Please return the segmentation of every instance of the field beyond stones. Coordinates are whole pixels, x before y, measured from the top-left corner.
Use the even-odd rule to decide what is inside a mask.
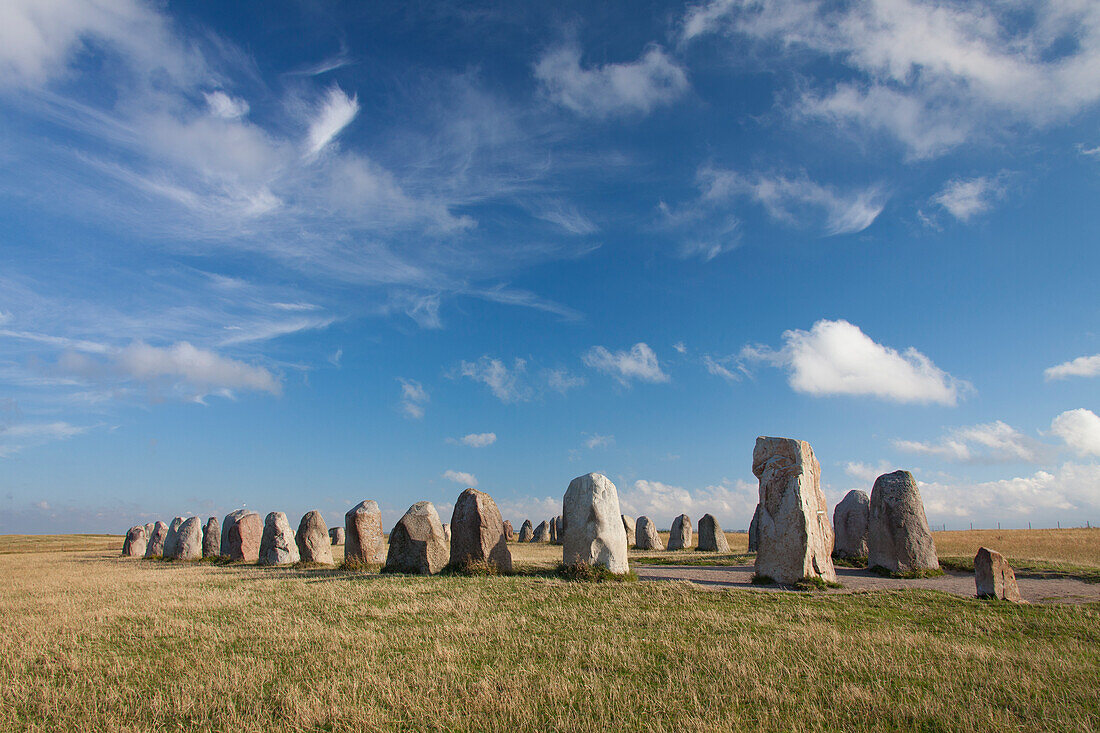
[[[411,577],[315,568],[283,568],[120,559],[121,536],[21,537],[0,537],[0,730],[147,731],[568,730],[572,731],[821,730],[1100,730],[1100,603],[1017,606],[916,589],[854,593],[711,591],[681,582],[592,583],[567,581],[535,571],[560,561],[560,546],[510,545],[517,565],[526,575],[503,577]],[[1002,551],[1015,563],[1082,575],[1100,572],[1100,530],[935,532],[940,557],[966,559],[980,543]],[[733,564],[745,552],[746,535],[729,533]],[[632,553],[635,564],[674,554],[690,560],[699,553]]]

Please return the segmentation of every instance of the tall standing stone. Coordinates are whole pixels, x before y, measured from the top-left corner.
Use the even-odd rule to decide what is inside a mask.
[[[139,525],[130,528],[127,533],[122,551],[122,557],[136,557],[140,558],[145,556],[149,538],[144,525]]]
[[[626,515],[621,515],[621,519],[627,539],[628,547],[633,547],[636,543],[636,530],[635,519]]]
[[[653,521],[648,517],[643,515],[637,519],[635,531],[636,541],[636,548],[640,550],[664,550],[664,545]]]
[[[173,559],[190,560],[202,558],[203,540],[202,534],[203,526],[201,519],[193,516],[184,520],[177,529],[171,555],[166,552],[166,556],[172,557]]]
[[[449,544],[451,540],[451,527],[449,523],[442,523],[444,538]]]
[[[235,561],[254,562],[258,560],[260,547],[263,531],[263,521],[258,514],[246,509],[238,509],[225,516],[222,524],[221,555]]]
[[[804,441],[784,438],[758,437],[753,454],[753,473],[759,478],[759,499],[761,507],[758,548],[755,564],[756,576],[773,578],[778,583],[790,584],[805,578],[820,578],[826,581],[836,581],[836,574],[832,563],[833,535],[825,497],[820,487],[820,466],[809,444]]]
[[[922,500],[914,477],[907,471],[901,470],[877,477],[870,496],[868,543],[868,565],[899,573],[940,569],[932,535],[926,517]]]
[[[692,523],[690,518],[685,514],[681,514],[673,520],[667,549],[671,551],[688,549],[691,545],[692,539]]]
[[[1004,557],[998,552],[981,547],[974,559],[976,590],[978,598],[991,598],[1019,603],[1023,602],[1012,568]]]
[[[218,519],[212,516],[208,518],[203,530],[202,557],[214,557],[219,555],[220,549],[220,525]]]
[[[412,505],[390,533],[388,551],[384,571],[429,575],[437,573],[445,566],[449,558],[448,546],[444,538],[442,524],[434,507],[431,502],[421,501]]]
[[[151,538],[152,536],[155,525],[155,521],[144,525],[145,527],[147,538]]]
[[[275,511],[268,514],[265,521],[259,552],[258,564],[272,566],[299,563],[300,555],[291,526],[285,513]]]
[[[552,544],[556,544],[558,541],[558,529],[557,525],[556,518],[552,518],[549,522],[549,540]]]
[[[519,534],[519,542],[524,543],[532,541],[534,536],[534,529],[530,519],[525,519],[522,525]]]
[[[585,565],[603,567],[615,574],[629,573],[627,537],[620,512],[616,486],[602,474],[591,473],[571,480],[564,496],[562,522],[563,563],[567,566]]]
[[[748,530],[748,552],[757,552],[759,544],[759,524],[761,508],[758,502]]]
[[[294,538],[298,549],[301,561],[326,564],[333,564],[332,541],[326,524],[320,512],[313,510],[306,513],[302,518]]]
[[[462,567],[471,563],[487,563],[506,573],[512,571],[512,560],[504,532],[506,523],[502,520],[498,507],[490,495],[469,487],[461,493],[455,504],[450,522],[451,530],[449,564],[454,567]]]
[[[537,543],[546,543],[550,542],[550,537],[549,522],[545,520],[534,528],[533,536],[531,541]]]
[[[330,544],[333,546],[345,545],[345,527],[334,527],[329,529]]]
[[[176,557],[179,529],[184,521],[183,517],[178,516],[173,519],[168,528],[164,543],[163,556],[170,558]]]
[[[712,514],[706,514],[699,520],[697,536],[697,551],[703,551],[729,553],[730,549],[727,538],[717,519]]]
[[[345,561],[369,564],[379,564],[384,562],[386,557],[386,541],[383,533],[381,512],[376,502],[371,500],[364,500],[345,514]]]
[[[154,526],[146,549],[145,558],[159,557],[163,557],[165,541],[167,537],[168,525],[161,521],[154,522]]]
[[[503,521],[502,526],[503,534],[506,540],[510,542],[515,540],[515,532],[512,523],[509,521]]]
[[[870,498],[864,491],[853,489],[835,506],[833,517],[835,538],[833,555],[837,557],[851,559],[867,558],[869,550],[868,541]]]

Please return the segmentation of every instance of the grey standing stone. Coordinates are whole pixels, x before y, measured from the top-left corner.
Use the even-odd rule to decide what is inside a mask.
[[[906,572],[939,569],[938,557],[917,484],[911,473],[902,470],[880,476],[876,479],[870,498],[868,544],[868,567],[881,567],[893,572]]]
[[[449,544],[451,540],[451,527],[449,523],[442,523],[443,530],[444,534],[444,538]]]
[[[376,502],[371,500],[364,500],[345,514],[345,561],[372,564],[380,564],[386,560],[386,542],[382,527],[381,512]]]
[[[152,538],[153,530],[155,526],[154,521],[145,525],[146,532],[147,538]]]
[[[291,564],[299,562],[300,556],[293,532],[286,515],[282,512],[275,511],[268,514],[266,518],[262,535],[258,560],[259,564],[268,566]]]
[[[219,555],[220,549],[220,525],[217,517],[209,517],[206,524],[203,529],[202,552],[202,557],[214,557]]]
[[[1005,558],[998,552],[982,547],[976,555],[974,561],[976,589],[978,598],[990,598],[1018,603],[1024,602],[1020,593],[1013,570]]]
[[[134,557],[141,558],[145,556],[149,538],[144,525],[139,525],[130,528],[127,533],[122,550],[122,557]]]
[[[557,526],[556,518],[552,518],[549,522],[549,541],[553,544],[557,544],[558,541]]]
[[[603,567],[615,574],[629,573],[627,537],[620,512],[616,486],[602,474],[591,473],[571,480],[564,497],[562,521],[563,533],[563,563],[568,566],[585,565]]]
[[[533,526],[530,520],[526,519],[522,524],[519,535],[519,542],[530,542],[533,540],[534,532]]]
[[[868,543],[870,498],[865,492],[853,488],[836,506],[833,515],[835,538],[833,556],[850,559],[867,558],[869,551]]]
[[[544,520],[534,529],[533,536],[531,541],[537,543],[546,543],[550,542],[550,536],[549,521]]]
[[[178,516],[173,519],[168,528],[167,534],[165,538],[163,553],[164,557],[172,558],[176,557],[179,528],[184,523],[184,518]]]
[[[761,507],[759,503],[756,506],[748,531],[748,552],[757,552],[759,544],[759,523],[761,511]]]
[[[486,563],[496,567],[499,571],[507,573],[512,571],[512,559],[505,535],[505,526],[511,527],[502,520],[498,507],[490,495],[469,487],[461,493],[455,504],[450,523],[451,531],[449,557],[449,565],[459,567],[472,563]]]
[[[331,545],[335,546],[344,545],[345,541],[345,531],[344,527],[335,527],[329,529],[329,534]]]
[[[685,514],[681,514],[673,520],[670,533],[669,541],[667,547],[668,550],[682,550],[690,548],[692,541],[692,523],[690,518]]]
[[[621,515],[621,520],[623,524],[627,539],[628,547],[634,546],[636,542],[636,537],[635,518],[625,515]]]
[[[512,523],[509,521],[503,521],[502,526],[503,534],[506,540],[510,542],[515,540],[515,532]]]
[[[222,523],[221,555],[233,561],[254,562],[258,560],[264,525],[260,515],[247,509],[240,509],[227,514]]]
[[[564,542],[564,515],[558,515],[554,521],[556,528],[556,544],[562,545]]]
[[[202,557],[203,541],[202,533],[203,525],[200,517],[189,517],[182,522],[177,530],[173,551],[170,557],[182,560],[194,560]]]
[[[697,551],[719,552],[728,553],[730,550],[727,538],[717,519],[712,514],[706,514],[698,521],[697,544]]]
[[[156,521],[154,525],[149,541],[146,547],[145,557],[149,558],[156,557],[162,557],[164,553],[164,546],[168,531],[168,525],[161,521]]]
[[[637,519],[635,531],[636,541],[635,547],[640,550],[663,550],[664,546],[653,520],[643,515]]]
[[[313,510],[306,513],[301,519],[295,538],[301,561],[325,564],[333,564],[332,543],[329,531],[320,512]]]
[[[392,530],[389,539],[389,547],[384,571],[429,575],[437,573],[447,564],[449,557],[449,550],[443,534],[442,524],[434,507],[431,502],[423,501],[413,504]]]

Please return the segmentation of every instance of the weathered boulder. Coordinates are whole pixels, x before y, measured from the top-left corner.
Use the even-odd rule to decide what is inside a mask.
[[[833,554],[837,557],[851,559],[868,558],[868,534],[870,499],[866,493],[857,489],[849,491],[834,509],[833,520],[835,537]]]
[[[759,522],[761,510],[760,504],[758,502],[748,530],[748,552],[757,552],[759,543]]]
[[[664,550],[664,545],[662,540],[653,521],[648,517],[643,515],[637,519],[635,531],[636,541],[635,545],[638,550]]]
[[[171,522],[168,528],[164,543],[163,556],[170,558],[176,557],[176,553],[179,529],[184,521],[184,517],[177,516]]]
[[[550,537],[549,522],[545,520],[535,527],[531,541],[537,543],[546,543],[550,542]]]
[[[263,521],[258,514],[246,509],[240,509],[232,512],[225,517],[222,523],[221,555],[235,561],[254,562],[258,560],[260,547],[263,531]]]
[[[151,538],[154,530],[155,525],[154,521],[145,525],[146,532],[147,538]]]
[[[150,538],[146,547],[145,557],[149,558],[154,557],[162,557],[164,553],[164,546],[168,531],[168,525],[161,521],[158,521],[154,523]]]
[[[683,550],[691,547],[692,537],[692,523],[690,518],[685,514],[681,514],[673,520],[669,539],[667,547],[668,550]]]
[[[328,530],[331,545],[335,546],[344,545],[345,541],[345,531],[344,527],[335,527]]]
[[[990,598],[1010,601],[1018,603],[1024,602],[1020,593],[1013,570],[1005,558],[998,552],[982,547],[977,553],[974,561],[976,589],[978,598]]]
[[[149,536],[144,525],[139,525],[130,528],[127,533],[122,550],[122,557],[144,557],[149,540]]]
[[[220,525],[217,517],[209,517],[203,529],[202,552],[202,557],[214,557],[219,555],[220,549]]]
[[[899,573],[939,569],[938,557],[917,484],[911,473],[901,470],[877,477],[870,496],[868,538],[868,565]]]
[[[202,557],[203,543],[202,533],[203,529],[203,524],[200,518],[195,516],[185,519],[177,528],[171,554],[166,551],[165,556],[175,559],[188,560],[198,559]],[[169,537],[173,536],[170,528]]]
[[[603,567],[615,574],[629,573],[627,536],[620,512],[616,486],[602,474],[591,473],[571,480],[564,497],[562,521],[563,531],[563,561],[566,566],[586,565]]]
[[[313,510],[306,513],[301,520],[295,538],[301,561],[329,564],[334,562],[331,548],[332,542],[327,526],[320,512]]]
[[[300,556],[293,531],[284,512],[270,512],[266,517],[260,545],[258,561],[260,565],[277,565],[292,564],[300,561]]]
[[[502,520],[498,507],[490,495],[469,487],[461,493],[452,512],[449,560],[450,566],[459,567],[472,563],[487,563],[506,573],[512,571],[512,560],[505,536],[505,527],[510,525]]]
[[[563,515],[558,515],[554,521],[556,528],[556,544],[562,545],[564,542],[564,519]]]
[[[635,539],[636,535],[635,526],[635,519],[626,515],[621,515],[622,522],[627,539],[628,547],[635,545]]]
[[[820,487],[820,466],[809,444],[804,441],[784,438],[758,437],[753,454],[753,473],[759,478],[759,500],[761,509],[755,571],[757,576],[770,578],[779,583],[790,584],[805,578],[815,578],[835,582],[836,574],[832,563],[833,535],[824,494]]]
[[[706,514],[698,521],[697,542],[697,551],[719,552],[728,553],[730,550],[727,538],[717,519],[712,514]]]
[[[534,532],[533,526],[530,520],[526,519],[522,524],[519,535],[519,542],[530,542],[533,540]]]
[[[432,502],[422,501],[413,504],[392,530],[389,537],[389,546],[384,571],[428,575],[437,573],[447,564],[449,557],[448,545],[444,538],[443,528]]]
[[[386,542],[382,527],[381,512],[376,502],[371,500],[364,500],[345,514],[345,561],[370,564],[379,564],[386,561]]]
[[[502,526],[503,534],[506,540],[510,542],[515,540],[515,532],[513,526],[510,521],[503,521]]]

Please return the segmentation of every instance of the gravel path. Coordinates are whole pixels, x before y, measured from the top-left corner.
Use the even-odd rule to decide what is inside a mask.
[[[895,579],[882,577],[866,570],[843,567],[837,567],[838,580],[844,587],[840,589],[829,589],[828,593],[848,593],[861,591],[915,588],[938,590],[966,597],[975,597],[974,575],[970,573],[947,572],[943,576],[915,579]],[[752,565],[728,566],[667,566],[634,564],[633,569],[642,581],[673,580],[689,581],[703,587],[713,589],[744,588],[748,589],[782,591],[779,587],[755,586],[751,582],[754,570]],[[1100,585],[1071,579],[1037,579],[1017,576],[1017,580],[1022,596],[1031,603],[1077,603],[1100,602]]]

